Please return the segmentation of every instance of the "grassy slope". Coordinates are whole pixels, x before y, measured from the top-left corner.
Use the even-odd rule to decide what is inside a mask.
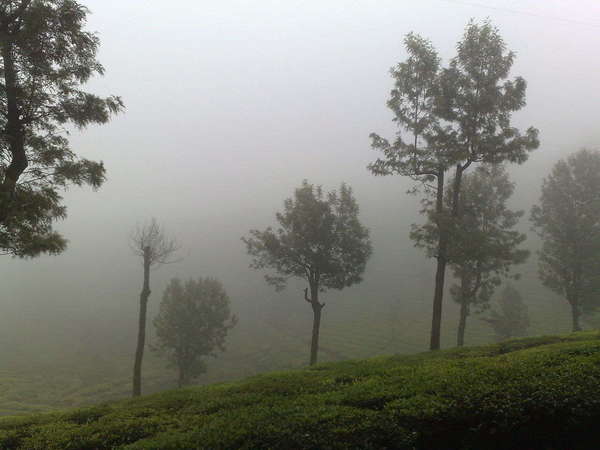
[[[457,349],[409,356],[381,357],[368,360],[325,364],[313,368],[258,376],[241,382],[177,390],[132,400],[66,412],[0,419],[0,448],[49,449],[170,448],[247,449],[399,448],[596,448],[599,433],[595,431],[600,412],[600,338],[596,332],[555,337],[529,338],[491,346]]]
[[[135,343],[133,339],[119,351],[107,352],[91,348],[84,352],[69,353],[69,344],[65,343],[50,349],[39,348],[45,343],[36,341],[35,353],[51,355],[42,363],[35,364],[35,354],[23,352],[18,358],[1,358],[0,383],[0,415],[28,414],[90,405],[129,397],[131,388],[132,349]],[[233,330],[227,344],[227,351],[216,359],[207,359],[208,371],[197,381],[202,384],[237,380],[262,373],[303,367],[307,363],[310,343],[311,315],[309,308],[302,308],[299,315],[281,321],[282,312],[275,318],[261,322],[241,323],[239,328]],[[361,310],[355,306],[341,303],[325,315],[321,335],[319,361],[330,362],[397,353],[407,354],[423,351],[428,343],[426,320],[400,320],[396,316]],[[166,367],[165,361],[147,351],[144,362],[143,393],[152,393],[174,388],[176,384],[176,373]],[[478,331],[489,331],[474,320],[468,342],[482,343],[482,339],[477,339]],[[453,336],[448,336],[446,342],[453,342]]]
[[[84,406],[126,398],[130,395],[132,358],[135,345],[135,330],[128,329],[137,320],[135,314],[115,322],[114,317],[108,314],[102,318],[94,317],[88,324],[83,335],[61,328],[62,317],[54,323],[38,320],[46,329],[32,337],[32,324],[23,323],[14,336],[4,335],[0,343],[0,416],[45,412]],[[392,354],[411,354],[424,351],[429,345],[430,311],[429,288],[425,285],[418,292],[403,285],[400,298],[386,297],[385,289],[371,298],[332,292],[327,293],[327,304],[322,323],[319,361],[330,362]],[[207,360],[208,372],[198,379],[199,384],[234,381],[258,374],[303,367],[308,360],[312,314],[309,307],[290,289],[285,296],[270,300],[257,309],[243,310],[240,322],[227,339],[227,351],[216,358]],[[522,286],[522,293],[528,300],[532,322],[530,334],[537,335],[560,333],[570,328],[568,304],[563,300],[548,296],[536,284],[532,287]],[[165,361],[147,351],[144,362],[143,393],[148,394],[175,388],[177,374],[166,366]],[[466,341],[469,345],[482,345],[494,341],[491,328],[474,315],[469,319]],[[454,346],[459,307],[450,301],[445,305],[442,342],[446,346]]]
[[[75,338],[55,343],[53,337],[49,336],[42,340],[32,340],[32,350],[18,352],[18,357],[0,357],[0,415],[26,414],[93,405],[102,402],[128,398],[131,388],[131,359],[135,340],[119,338],[120,347],[109,350],[93,347],[69,352]],[[418,302],[419,309],[409,309],[407,305],[393,305],[349,304],[345,300],[329,305],[322,325],[319,361],[331,362],[390,354],[413,354],[425,350],[429,342],[428,303]],[[255,320],[242,321],[228,339],[227,351],[215,359],[208,359],[208,372],[197,381],[201,384],[238,380],[257,374],[303,367],[307,361],[310,342],[311,314],[309,308],[300,307],[297,314],[281,320],[288,305],[282,304],[277,317],[259,322]],[[165,361],[147,352],[144,363],[144,380],[143,392],[147,394],[175,388],[176,373],[166,367]],[[467,343],[471,345],[483,345],[494,340],[489,327],[474,316],[468,326]],[[545,325],[532,327],[531,334],[552,334],[569,328],[568,317],[561,327],[547,326],[557,314],[546,311],[546,315],[536,311],[536,323]],[[450,301],[445,311],[446,317],[443,328],[443,344],[452,346],[454,342],[457,312]],[[45,355],[42,362],[36,362],[36,355]],[[44,348],[44,342],[54,343],[52,348]]]

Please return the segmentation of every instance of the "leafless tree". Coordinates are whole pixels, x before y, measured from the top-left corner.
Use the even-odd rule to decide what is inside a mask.
[[[137,344],[136,349],[133,376],[133,389],[132,393],[134,397],[141,395],[141,373],[142,363],[145,345],[146,323],[147,307],[148,300],[151,293],[150,286],[150,268],[174,262],[174,257],[179,248],[176,240],[167,236],[163,227],[153,218],[145,224],[137,227],[130,237],[130,246],[134,254],[142,259],[143,267],[143,286],[140,295],[140,303]]]

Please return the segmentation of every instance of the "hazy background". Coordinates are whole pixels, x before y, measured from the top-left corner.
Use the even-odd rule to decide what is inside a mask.
[[[128,110],[108,125],[72,133],[73,148],[84,157],[105,161],[109,181],[97,192],[75,189],[65,194],[70,216],[57,226],[71,242],[64,255],[25,261],[1,258],[2,286],[0,293],[0,373],[35,373],[41,385],[48,386],[48,374],[90,366],[86,378],[119,379],[125,393],[134,350],[141,265],[128,248],[128,235],[137,224],[153,216],[181,243],[183,261],[152,272],[151,320],[169,277],[216,276],[225,284],[241,322],[229,341],[229,352],[210,365],[204,382],[237,377],[260,371],[302,365],[307,358],[311,314],[301,297],[304,285],[294,284],[277,295],[264,283],[263,274],[248,269],[249,261],[240,238],[250,229],[272,224],[275,212],[304,178],[331,190],[344,180],[354,188],[364,223],[370,228],[375,250],[361,286],[325,295],[321,360],[425,350],[428,344],[433,267],[407,238],[410,224],[420,220],[418,198],[405,195],[412,182],[399,177],[373,178],[365,168],[377,155],[370,147],[369,132],[390,136],[396,131],[385,103],[392,85],[389,68],[405,58],[402,37],[411,30],[431,39],[446,63],[469,20],[491,19],[517,57],[512,73],[528,80],[527,106],[513,118],[520,129],[532,125],[540,129],[541,145],[525,165],[509,169],[517,186],[512,205],[528,211],[538,197],[541,180],[556,161],[583,146],[599,148],[600,3],[595,0],[452,1],[448,0],[309,1],[83,0],[92,12],[88,28],[98,32],[102,42],[99,58],[108,72],[88,85],[93,92],[122,95]],[[523,279],[518,286],[530,308],[533,334],[569,331],[567,304],[539,285],[535,257],[521,269]],[[457,312],[450,298],[446,297],[442,346],[454,346]],[[170,386],[162,362],[149,357],[151,390]],[[471,318],[466,343],[491,341],[491,332]],[[534,251],[538,243],[533,235],[527,245]],[[64,375],[56,375],[57,393]],[[18,398],[30,400],[24,387]],[[38,399],[38,404],[52,404],[50,399]],[[529,231],[528,219],[520,227]]]

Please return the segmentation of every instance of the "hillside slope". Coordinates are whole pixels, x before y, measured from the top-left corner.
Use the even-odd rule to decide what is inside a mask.
[[[358,449],[559,448],[596,448],[600,437],[596,424],[600,416],[600,336],[595,331],[562,336],[522,339],[496,345],[320,365],[313,368],[254,377],[241,382],[177,390],[146,397],[66,412],[0,419],[0,448],[7,449],[205,449]]]

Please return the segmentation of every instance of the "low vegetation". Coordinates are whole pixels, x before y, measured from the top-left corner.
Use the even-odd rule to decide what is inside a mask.
[[[563,336],[520,339],[494,345],[441,351],[408,356],[381,357],[368,360],[317,365],[308,369],[258,376],[240,382],[176,390],[142,398],[64,412],[5,418],[0,421],[0,448],[12,449],[84,449],[271,448],[275,449],[358,448],[362,449],[405,448],[593,448],[596,441],[595,423],[600,411],[600,335],[594,331]]]

